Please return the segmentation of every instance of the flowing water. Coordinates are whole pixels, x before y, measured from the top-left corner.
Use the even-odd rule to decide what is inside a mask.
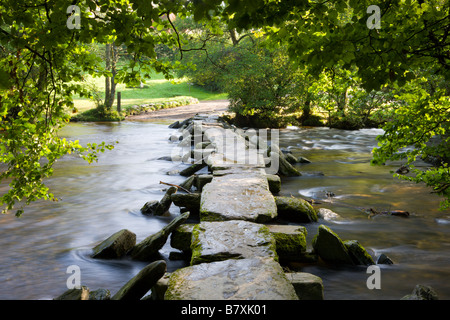
[[[170,121],[152,121],[132,122],[126,121],[121,123],[73,123],[64,128],[61,135],[82,142],[119,142],[113,150],[101,155],[98,163],[89,165],[75,156],[68,156],[58,162],[48,184],[60,201],[55,203],[38,202],[26,207],[23,217],[19,219],[11,215],[0,216],[0,299],[52,299],[67,289],[66,282],[71,274],[67,272],[69,266],[78,265],[81,271],[81,284],[91,289],[106,288],[113,294],[147,264],[126,258],[117,260],[90,259],[91,248],[120,229],[128,229],[137,234],[137,242],[158,231],[180,212],[172,206],[170,216],[158,217],[143,216],[139,210],[146,201],[162,199],[166,186],[159,182],[178,184],[185,179],[178,175],[167,175],[167,171],[183,169],[186,165],[156,159],[170,155],[174,146],[168,139],[173,130],[167,127]],[[438,211],[439,199],[423,186],[395,179],[388,171],[398,169],[398,164],[374,168],[368,164],[378,130],[343,131],[321,128],[305,129],[291,128],[280,133],[280,146],[290,149],[293,154],[308,157],[313,163],[297,165],[303,176],[282,179],[282,194],[306,197],[323,202],[320,206],[329,208],[341,215],[340,220],[306,224],[309,243],[320,224],[326,224],[343,239],[356,239],[375,256],[385,252],[396,264],[381,266],[381,289],[369,290],[366,285],[367,278],[366,267],[332,267],[320,265],[304,265],[301,270],[318,275],[323,279],[325,299],[398,299],[411,292],[417,283],[433,286],[441,299],[450,299],[450,213]],[[369,219],[363,208],[373,208],[381,211],[398,209],[410,212],[410,217],[379,216]],[[160,252],[162,258],[168,261],[168,272],[180,267],[183,263],[167,259],[171,249],[169,241]],[[331,191],[335,197],[326,197]]]

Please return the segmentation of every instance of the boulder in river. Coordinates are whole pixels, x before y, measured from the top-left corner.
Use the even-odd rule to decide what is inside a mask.
[[[432,287],[419,284],[412,290],[414,291],[410,294],[405,296],[400,300],[439,300],[438,297],[437,293],[435,291]]]
[[[348,240],[344,241],[344,243],[347,248],[351,258],[356,265],[371,265],[375,264],[375,263],[373,259],[363,246],[356,240]]]
[[[189,217],[189,212],[185,212],[174,219],[166,226],[158,232],[146,238],[132,249],[131,254],[132,258],[134,259],[146,261],[151,260],[158,251],[163,247],[172,231],[176,229],[180,225]]]
[[[275,200],[277,208],[278,217],[284,219],[294,222],[314,222],[318,221],[318,217],[316,212],[314,208],[305,200],[300,198],[275,196]]]
[[[318,218],[328,221],[336,220],[340,218],[341,218],[341,216],[333,211],[329,209],[325,208],[319,208],[317,211]]]
[[[148,215],[154,215],[159,216],[163,215],[168,212],[169,209],[172,203],[171,195],[176,193],[178,189],[176,188],[178,187],[170,186],[172,187],[168,188],[165,194],[161,200],[159,202],[154,200],[146,203],[141,209],[141,213]]]
[[[166,271],[166,263],[164,260],[160,260],[151,263],[145,267],[135,276],[126,283],[111,299],[114,300],[139,300],[156,284],[159,279],[163,277]]]
[[[98,245],[93,248],[93,253],[92,257],[95,258],[110,259],[119,258],[123,256],[128,252],[135,246],[136,242],[136,235],[132,232],[126,229],[122,229],[109,237]]]
[[[328,227],[324,225],[319,225],[318,232],[315,236],[312,241],[312,245],[314,250],[319,256],[323,260],[327,262],[341,264],[347,264],[354,265],[353,261],[346,246],[336,233],[335,233]]]
[[[378,258],[377,260],[377,264],[387,264],[389,265],[394,264],[392,260],[387,256],[385,254],[381,254]]]
[[[191,212],[192,214],[196,214],[199,212],[200,208],[201,194],[199,193],[195,193],[185,194],[175,193],[177,194],[172,194],[171,198],[173,203],[177,206],[180,207],[185,208]]]

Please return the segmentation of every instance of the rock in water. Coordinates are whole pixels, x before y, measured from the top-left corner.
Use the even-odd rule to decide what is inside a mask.
[[[178,190],[177,187],[171,186],[166,192],[162,199],[159,202],[155,200],[147,202],[141,209],[141,211],[143,214],[160,216],[165,214],[169,209],[172,203],[171,195],[175,194]]]
[[[281,218],[289,220],[295,222],[314,222],[318,221],[318,217],[315,210],[306,200],[298,198],[290,197],[282,197],[276,196],[275,199],[278,215]]]
[[[95,258],[111,259],[118,258],[122,257],[124,255],[134,247],[136,243],[136,235],[132,232],[126,229],[123,229],[115,233],[95,247],[93,249],[93,253],[92,257]]]
[[[319,218],[329,221],[332,220],[336,220],[342,217],[338,214],[329,209],[325,208],[320,208],[317,210],[317,214]]]
[[[134,277],[125,284],[111,299],[114,300],[139,300],[156,284],[159,279],[163,277],[166,271],[166,263],[163,259],[149,264],[144,268]]]
[[[286,273],[286,276],[293,285],[299,299],[302,300],[324,300],[323,289],[323,282],[321,278],[309,273],[299,272],[295,272],[293,273]]]
[[[171,196],[171,198],[173,202],[176,206],[185,208],[193,214],[198,214],[200,208],[201,194],[199,193],[182,194],[176,193]]]
[[[374,260],[373,259],[362,245],[356,240],[348,240],[344,241],[344,243],[347,248],[351,258],[356,265],[371,265],[375,264]]]
[[[154,255],[163,247],[172,231],[182,224],[189,216],[189,211],[180,215],[170,222],[168,225],[158,232],[148,237],[138,244],[132,249],[131,254],[132,258],[135,259],[145,261],[151,260]]]
[[[389,265],[394,264],[392,260],[387,256],[385,254],[381,254],[378,258],[377,260],[377,264],[387,264]]]
[[[354,264],[350,256],[347,248],[337,234],[333,232],[330,228],[324,225],[320,225],[318,229],[318,234],[313,238],[312,243],[314,250],[324,261],[332,263],[345,264]]]
[[[110,291],[106,289],[101,288],[94,291],[90,291],[89,294],[89,300],[110,300]]]
[[[87,287],[83,286],[79,289],[75,288],[74,289],[70,289],[65,292],[59,296],[53,299],[56,300],[89,300],[89,290]]]
[[[438,300],[438,296],[437,294],[432,287],[417,284],[412,293],[409,295],[404,296],[401,300]]]
[[[276,194],[280,192],[281,188],[281,180],[279,176],[278,175],[274,175],[268,174],[266,176],[268,181],[270,193]]]

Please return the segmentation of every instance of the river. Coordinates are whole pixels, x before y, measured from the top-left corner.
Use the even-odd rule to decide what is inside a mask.
[[[174,146],[168,139],[173,130],[168,128],[171,120],[127,121],[119,123],[71,123],[63,129],[60,135],[72,139],[78,139],[83,144],[90,142],[119,142],[113,150],[100,155],[98,163],[88,164],[76,156],[67,156],[57,162],[53,176],[46,182],[60,201],[54,203],[39,201],[28,206],[20,219],[11,214],[0,216],[0,229],[2,236],[0,240],[0,299],[17,300],[52,299],[65,291],[69,265],[78,265],[81,271],[81,284],[91,289],[106,288],[113,294],[147,264],[126,258],[118,260],[96,260],[90,258],[91,248],[115,232],[125,228],[137,234],[137,242],[158,231],[180,213],[177,207],[172,206],[170,216],[158,217],[143,216],[139,210],[146,201],[162,199],[166,186],[159,182],[179,184],[185,179],[178,175],[168,175],[167,171],[183,169],[186,165],[157,159],[171,154]],[[389,171],[398,169],[399,163],[375,168],[369,165],[370,153],[376,144],[375,137],[381,131],[376,129],[349,131],[320,128],[293,128],[280,131],[280,147],[289,148],[294,154],[307,157],[313,163],[297,165],[303,176],[283,178],[281,194],[312,198],[322,202],[320,206],[329,208],[341,215],[340,220],[306,224],[309,243],[320,224],[326,224],[343,239],[356,239],[375,256],[384,253],[394,261],[394,265],[381,265],[381,289],[368,289],[366,267],[333,267],[318,265],[304,265],[301,270],[312,273],[323,278],[325,299],[398,299],[411,292],[416,284],[431,285],[442,299],[450,299],[450,211],[438,211],[439,199],[422,185],[396,180]],[[404,210],[411,213],[410,217],[379,216],[369,219],[361,208],[373,208],[379,210]],[[183,266],[183,262],[168,260],[169,253],[173,251],[168,242],[160,252],[162,258],[168,261],[168,272]],[[334,197],[327,197],[326,192],[332,192]]]

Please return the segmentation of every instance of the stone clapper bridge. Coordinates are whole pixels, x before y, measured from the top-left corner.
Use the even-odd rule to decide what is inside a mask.
[[[301,272],[284,272],[280,262],[316,263],[319,257],[326,262],[355,265],[373,265],[373,259],[356,240],[341,241],[335,233],[323,224],[319,226],[318,233],[312,241],[313,252],[308,252],[306,242],[306,228],[296,223],[318,222],[318,216],[326,219],[340,217],[330,210],[321,208],[316,211],[305,199],[276,196],[282,187],[279,175],[288,176],[301,175],[291,163],[306,161],[300,158],[292,160],[278,148],[278,130],[271,131],[271,146],[267,146],[267,132],[262,132],[258,135],[229,125],[217,115],[197,115],[180,123],[178,121],[170,126],[183,132],[182,139],[174,136],[177,146],[182,148],[181,155],[173,153],[170,160],[185,158],[185,147],[189,159],[194,158],[194,163],[180,172],[180,175],[188,177],[180,186],[170,186],[161,201],[150,201],[141,208],[143,214],[161,215],[168,211],[172,203],[186,211],[179,215],[161,230],[136,244],[136,235],[127,229],[120,230],[93,248],[93,258],[108,259],[129,255],[134,259],[144,261],[153,261],[122,287],[111,299],[116,300],[140,300],[151,289],[151,299],[162,300],[323,300],[323,280],[312,274]],[[154,257],[167,241],[170,235],[170,247],[180,250],[190,258],[190,266],[179,269],[171,273],[166,272],[165,260],[154,261]],[[79,292],[69,290],[57,299],[86,299],[107,299],[100,290],[101,297],[97,298],[98,291],[89,292],[84,286]],[[275,224],[277,217],[294,224]],[[195,174],[204,167],[210,168],[208,174]],[[186,223],[187,218],[196,216],[195,223]],[[195,181],[197,192],[189,192]],[[177,192],[179,188],[187,193]]]
[[[258,148],[258,143],[264,143],[255,135],[249,138],[239,133],[240,129],[217,122],[218,116],[205,116],[197,115],[184,132],[191,132],[193,141],[201,135],[201,141],[195,143],[194,152],[201,152],[193,157],[201,160],[192,166],[192,171],[208,165],[211,174],[198,175],[198,188],[201,192],[200,196],[199,213],[200,223],[180,225],[172,234],[171,246],[191,254],[190,266],[176,270],[159,281],[166,300],[178,299],[183,300],[296,300],[305,295],[306,291],[315,292],[310,298],[323,299],[321,278],[299,272],[296,279],[292,278],[294,274],[286,275],[279,263],[280,254],[289,254],[289,250],[282,252],[283,248],[277,252],[277,235],[287,236],[296,254],[306,254],[305,236],[306,229],[300,226],[278,225],[265,225],[277,218],[277,204],[270,187],[279,189],[280,178],[272,173],[278,171],[278,152],[270,152],[270,167],[266,166],[267,158],[263,153],[268,148]],[[293,283],[311,284],[313,289],[297,293]],[[173,202],[183,207],[183,196],[188,199],[189,195],[176,194],[172,196]],[[197,209],[187,206],[192,212]]]

